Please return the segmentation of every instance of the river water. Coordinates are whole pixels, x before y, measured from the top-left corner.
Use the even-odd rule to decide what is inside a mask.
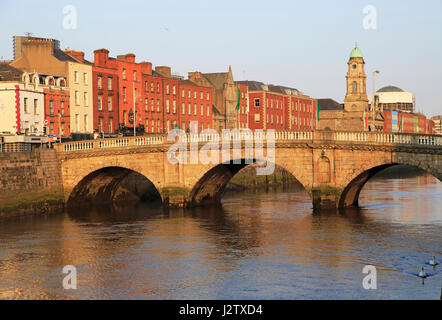
[[[0,222],[0,299],[441,299],[442,265],[434,268],[425,263],[434,255],[442,261],[442,184],[431,176],[421,175],[402,179],[374,179],[365,186],[360,197],[361,209],[340,212],[313,212],[310,199],[305,191],[293,189],[253,193],[230,193],[225,196],[221,206],[164,212],[161,208],[153,205],[141,204],[131,208],[104,208]],[[64,290],[62,284],[64,275],[61,268],[67,265],[77,266],[77,290]],[[364,265],[376,266],[377,290],[367,290],[362,287]],[[422,264],[430,276],[424,281],[416,276]]]

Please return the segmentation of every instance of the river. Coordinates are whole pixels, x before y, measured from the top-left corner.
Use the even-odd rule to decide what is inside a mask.
[[[360,197],[361,208],[340,212],[313,212],[310,199],[306,191],[294,189],[259,192],[227,193],[219,206],[164,212],[161,207],[150,204],[139,204],[130,208],[106,208],[59,213],[44,217],[25,218],[0,222],[0,299],[440,299],[442,279],[441,265],[435,268],[425,264],[434,255],[442,261],[442,183],[427,174],[403,179],[393,178],[372,179],[364,188]],[[64,275],[61,269],[67,265],[75,265],[77,272],[77,290],[64,290],[62,284]],[[376,266],[377,286],[375,290],[365,290],[361,284],[366,275],[361,271],[366,264]],[[416,276],[422,264],[430,276],[424,281]]]

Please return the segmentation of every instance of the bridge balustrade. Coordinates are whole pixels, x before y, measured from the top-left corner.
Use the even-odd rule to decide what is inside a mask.
[[[369,132],[345,132],[323,131],[275,131],[275,141],[308,141],[312,142],[319,141],[330,143],[337,142],[380,144],[422,145],[429,146],[442,146],[442,136],[395,133]],[[120,148],[134,146],[160,145],[173,142],[167,140],[167,135],[154,135],[150,136],[126,137],[123,138],[104,139],[89,141],[80,141],[65,143],[55,146],[59,151],[66,152],[84,151],[98,149]],[[250,131],[246,130],[241,132],[230,132],[230,138],[237,141],[265,141],[267,136],[266,131]],[[196,134],[188,133],[183,137],[184,142],[196,142],[203,143],[211,141],[218,142],[222,140],[222,135],[215,133]]]

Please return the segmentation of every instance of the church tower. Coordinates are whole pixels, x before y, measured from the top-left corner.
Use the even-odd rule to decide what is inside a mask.
[[[368,111],[368,99],[366,85],[366,75],[364,69],[365,62],[363,58],[362,53],[356,44],[350,55],[350,58],[348,62],[348,70],[346,78],[347,80],[347,91],[346,96],[344,102],[344,111],[355,111],[359,112]]]

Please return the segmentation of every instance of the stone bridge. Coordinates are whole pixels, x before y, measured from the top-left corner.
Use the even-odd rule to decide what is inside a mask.
[[[269,141],[266,131],[253,132],[249,131],[244,134],[233,134],[232,140],[241,143],[231,145],[227,152],[234,161],[219,163],[171,163],[168,159],[168,150],[176,141],[167,141],[167,135],[132,137],[65,143],[56,145],[58,157],[60,162],[65,199],[69,204],[78,204],[84,202],[113,201],[117,189],[122,180],[129,174],[135,172],[149,180],[156,188],[165,206],[176,207],[190,207],[220,201],[225,187],[231,178],[240,170],[251,162],[265,159],[269,155],[250,153],[246,147],[246,143],[263,141],[264,147]],[[358,205],[358,197],[363,186],[374,174],[390,166],[401,164],[417,167],[442,180],[442,136],[428,135],[361,132],[302,131],[276,131],[274,135],[274,164],[288,171],[302,184],[311,197],[314,208],[342,208]],[[184,142],[194,147],[183,153],[189,160],[195,150],[200,151],[206,144],[219,145],[219,159],[223,159],[220,136],[216,134],[201,136],[188,134],[184,136]]]

